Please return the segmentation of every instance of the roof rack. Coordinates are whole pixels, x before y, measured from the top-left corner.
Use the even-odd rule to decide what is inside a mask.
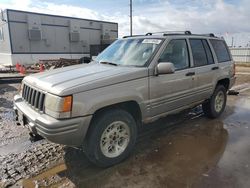
[[[139,35],[125,36],[123,38],[133,37],[144,36],[150,36],[156,34],[162,34],[164,36],[170,34],[174,35],[175,34],[182,34],[189,35],[193,34],[189,31],[163,31],[159,32],[151,32],[147,33],[144,35]]]
[[[151,32],[147,33],[144,35],[140,35],[124,36],[123,38],[133,37],[142,36],[151,36],[157,34],[162,34],[163,36],[174,35],[188,35],[201,36],[216,37],[213,33],[205,34],[192,34],[191,31],[162,31],[160,32]]]
[[[191,31],[161,31],[161,32],[147,33],[146,32],[146,36],[156,34],[163,34],[163,36],[171,34],[173,35],[174,34],[180,34],[191,35],[192,34]]]

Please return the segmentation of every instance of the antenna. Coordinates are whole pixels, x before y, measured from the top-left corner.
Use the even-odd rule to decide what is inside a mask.
[[[1,8],[0,12],[1,10],[1,19],[3,22],[3,10]]]
[[[1,8],[0,12],[1,10],[1,20],[5,22],[6,22],[6,19],[4,19],[4,12]]]
[[[130,35],[131,37],[133,32],[132,29],[133,29],[132,26],[132,0],[130,0]]]

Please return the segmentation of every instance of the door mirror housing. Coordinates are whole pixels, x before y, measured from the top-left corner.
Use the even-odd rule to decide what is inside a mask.
[[[175,72],[175,68],[173,64],[174,63],[168,62],[161,62],[157,65],[156,70],[156,75],[165,74],[171,74]]]

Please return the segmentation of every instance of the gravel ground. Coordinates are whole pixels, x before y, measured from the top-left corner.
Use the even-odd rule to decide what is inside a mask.
[[[15,118],[13,108],[13,98],[14,96],[18,91],[19,84],[5,85],[7,84],[0,84],[0,133],[0,146],[3,146],[16,139],[18,139],[24,135],[27,134],[27,131],[21,127],[17,127],[15,123]]]
[[[0,148],[0,187],[7,187],[16,183],[18,180],[30,177],[36,175],[46,169],[54,166],[63,161],[64,151],[63,146],[56,144],[48,142],[45,140],[43,140],[33,143],[29,140],[28,131],[27,129],[21,126],[17,126],[15,122],[15,117],[13,109],[13,99],[14,95],[18,93],[18,88],[20,84],[0,84]]]

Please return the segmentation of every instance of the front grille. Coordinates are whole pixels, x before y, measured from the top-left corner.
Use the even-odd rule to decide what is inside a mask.
[[[30,87],[25,84],[24,83],[23,89],[22,96],[25,101],[34,108],[40,111],[43,111],[44,109],[44,105],[45,95],[44,93]]]

